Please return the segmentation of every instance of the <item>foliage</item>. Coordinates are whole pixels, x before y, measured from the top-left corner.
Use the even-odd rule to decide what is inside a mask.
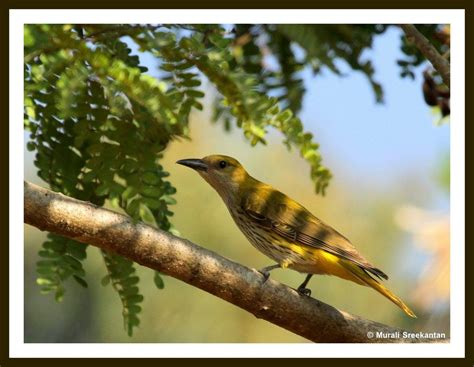
[[[132,261],[115,254],[109,253],[102,251],[103,256],[108,274],[102,278],[101,284],[105,286],[111,283],[114,289],[118,292],[121,302],[122,302],[124,327],[130,337],[133,333],[133,328],[138,326],[140,322],[138,315],[142,309],[138,304],[143,301],[143,297],[139,292],[138,284],[139,282],[139,277],[134,273],[136,272]]]
[[[84,287],[87,287],[87,283],[84,278],[85,274],[81,261],[86,258],[86,245],[73,240],[49,233],[47,241],[43,244],[43,248],[39,252],[39,256],[43,259],[37,262],[37,271],[38,273],[37,284],[40,285],[42,294],[54,293],[56,301],[62,301],[65,291],[63,283],[67,279],[71,277],[79,284]]]
[[[32,136],[27,148],[36,150],[35,163],[40,177],[50,185],[52,189],[73,197],[102,205],[108,200],[111,205],[122,209],[136,220],[141,220],[167,230],[171,230],[169,205],[175,201],[172,197],[176,190],[166,179],[167,174],[159,163],[161,153],[173,137],[183,135],[187,127],[187,115],[181,115],[171,102],[162,84],[142,73],[145,69],[139,67],[137,57],[130,55],[130,50],[123,41],[107,37],[96,47],[81,38],[75,27],[67,26],[30,26],[26,45],[37,44],[39,48],[32,49],[26,48],[26,53],[39,52],[25,65],[25,124]],[[68,271],[64,271],[49,288],[59,294],[63,291],[60,282],[68,276]],[[137,305],[123,302],[123,315],[132,315]],[[106,261],[110,273],[120,272],[119,261]],[[39,265],[52,271],[63,263],[42,261]],[[137,324],[136,317],[126,317],[128,333]],[[50,241],[44,244],[39,256],[46,257],[52,245]],[[127,271],[123,278],[117,278],[116,282],[128,282],[134,271]],[[61,243],[57,237],[52,237],[53,242]],[[47,46],[42,43],[47,38]],[[47,47],[47,51],[37,52]],[[73,276],[84,276],[80,273]]]
[[[238,25],[225,27],[216,25],[26,25],[25,30],[25,65],[24,124],[30,135],[28,150],[36,151],[35,162],[39,175],[54,191],[99,205],[109,204],[125,212],[137,221],[143,221],[167,231],[175,231],[170,221],[175,189],[167,179],[168,174],[159,163],[165,150],[172,139],[187,138],[189,116],[193,109],[203,110],[203,80],[208,80],[215,89],[214,120],[223,121],[227,129],[236,124],[251,145],[266,143],[266,134],[272,128],[280,131],[288,148],[295,148],[310,165],[310,175],[317,193],[324,194],[332,175],[323,165],[318,145],[297,116],[305,91],[300,72],[308,66],[317,76],[324,68],[342,76],[338,63],[344,61],[353,69],[366,75],[379,102],[384,98],[382,88],[374,79],[374,70],[370,60],[362,59],[363,51],[371,47],[374,37],[385,31],[386,25]],[[86,258],[86,245],[50,234],[39,253],[38,281],[43,293],[53,292],[59,302],[63,297],[65,280],[72,277],[82,286],[87,286],[81,261]],[[107,273],[101,284],[111,283],[122,301],[125,328],[130,336],[139,322],[140,303],[143,298],[140,293],[134,264],[119,256],[103,252]],[[137,55],[131,54],[130,43],[138,44],[140,51],[153,54],[159,63],[160,79],[150,76]],[[419,61],[417,52],[407,48],[406,53],[418,57],[404,65],[408,67],[416,65]],[[159,290],[165,285],[159,274],[155,273],[154,281]]]
[[[362,52],[372,47],[373,37],[386,31],[386,26],[380,25],[347,25],[343,24],[325,25],[301,25],[281,24],[276,27],[278,31],[285,35],[290,39],[298,43],[306,52],[305,63],[309,63],[316,74],[321,72],[322,67],[326,67],[333,72],[339,75],[343,75],[336,63],[339,60],[343,60],[354,70],[362,72],[368,79],[374,92],[377,102],[383,102],[383,93],[381,85],[374,80],[374,69],[371,61],[367,59],[362,60]]]

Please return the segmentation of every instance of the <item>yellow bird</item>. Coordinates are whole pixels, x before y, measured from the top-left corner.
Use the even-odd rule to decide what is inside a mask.
[[[416,317],[407,305],[381,283],[379,279],[389,279],[385,273],[368,262],[356,249],[348,239],[334,229],[317,218],[301,205],[276,189],[251,177],[237,160],[231,157],[222,155],[213,155],[200,159],[185,159],[177,161],[177,163],[194,169],[214,188],[224,201],[234,221],[253,246],[277,263],[260,270],[267,279],[270,271],[276,268],[287,268],[308,274],[305,280],[298,288],[299,293],[308,296],[312,293],[306,286],[313,274],[334,275],[358,284],[371,287],[386,297],[398,306],[409,316]]]

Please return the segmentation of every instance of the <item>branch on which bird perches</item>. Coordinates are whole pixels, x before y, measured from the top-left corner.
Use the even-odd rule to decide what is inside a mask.
[[[264,276],[257,271],[238,264],[193,243],[142,223],[134,223],[132,219],[126,216],[87,202],[80,201],[26,182],[24,186],[24,222],[40,229],[51,232],[119,254],[137,263],[181,280],[191,285],[206,291],[280,327],[284,328],[314,342],[428,342],[441,341],[428,339],[405,339],[401,337],[404,330],[391,327],[344,312],[310,297],[300,295],[297,291],[269,278],[265,283]],[[376,338],[378,332],[384,335],[400,335],[400,338]]]

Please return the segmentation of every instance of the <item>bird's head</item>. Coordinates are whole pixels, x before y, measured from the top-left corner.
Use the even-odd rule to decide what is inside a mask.
[[[220,195],[225,201],[236,199],[241,188],[249,178],[248,174],[241,164],[235,159],[231,157],[223,155],[211,155],[200,159],[183,159],[176,162],[177,163],[192,168],[202,176]]]

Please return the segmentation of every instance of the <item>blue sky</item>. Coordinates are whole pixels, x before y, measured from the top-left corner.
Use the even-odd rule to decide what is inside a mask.
[[[306,125],[314,134],[331,143],[331,147],[327,149],[330,159],[338,159],[333,156],[336,151],[339,157],[350,157],[350,168],[361,174],[373,174],[378,171],[381,179],[395,179],[400,171],[405,171],[411,167],[434,167],[444,152],[449,151],[449,123],[439,127],[433,124],[435,117],[424,101],[421,90],[422,73],[427,64],[417,67],[415,81],[398,77],[400,70],[396,62],[402,55],[400,48],[400,31],[391,27],[387,32],[375,39],[374,48],[365,54],[372,59],[376,71],[375,78],[383,85],[385,94],[385,104],[376,104],[374,95],[367,80],[361,73],[349,72],[347,77],[341,78],[329,73],[315,79],[306,78],[308,91],[304,101],[304,109],[301,116]],[[321,147],[323,154],[326,148],[323,143]]]

